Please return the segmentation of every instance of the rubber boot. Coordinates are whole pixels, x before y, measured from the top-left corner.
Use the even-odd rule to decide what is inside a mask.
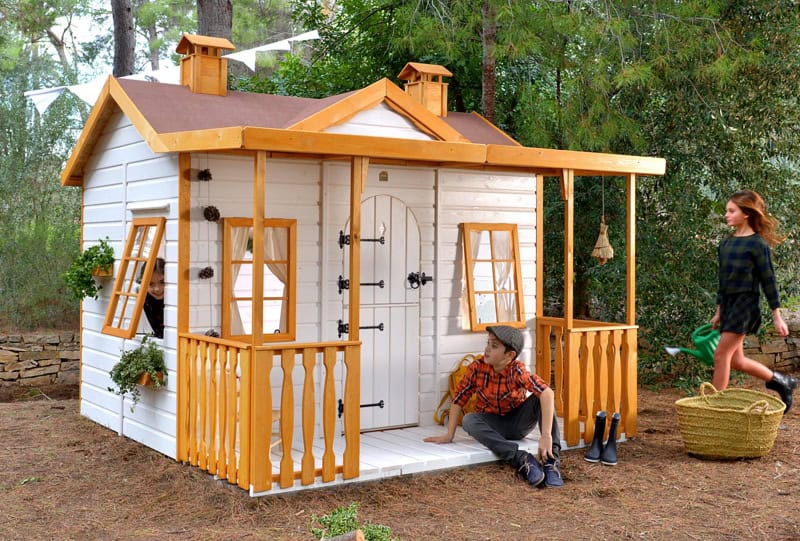
[[[602,451],[600,460],[604,465],[613,466],[617,464],[617,455],[616,444],[617,430],[620,420],[620,414],[615,412],[612,416],[609,431],[609,436],[607,442]]]
[[[770,381],[766,383],[766,388],[777,392],[786,406],[784,414],[788,412],[792,406],[793,400],[793,393],[797,385],[797,380],[793,377],[777,371],[773,371],[773,377]]]
[[[594,436],[591,445],[585,454],[584,458],[587,462],[596,463],[600,460],[602,449],[602,445],[605,429],[607,416],[605,411],[601,411],[596,414],[596,418],[594,428]]]

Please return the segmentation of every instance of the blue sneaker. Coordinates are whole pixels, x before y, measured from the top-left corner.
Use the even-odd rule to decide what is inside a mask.
[[[525,461],[518,469],[519,475],[523,478],[532,486],[539,486],[545,479],[545,475],[539,462],[532,454],[528,453]]]
[[[550,458],[544,464],[544,482],[547,487],[562,487],[564,483],[560,473],[560,460]]]

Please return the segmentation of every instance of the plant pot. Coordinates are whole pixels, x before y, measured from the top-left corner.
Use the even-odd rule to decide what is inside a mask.
[[[92,274],[93,277],[110,277],[112,274],[113,266],[103,267],[98,266],[93,269]]]
[[[153,381],[148,372],[143,372],[139,377],[136,382],[138,385],[147,386],[153,386]],[[163,383],[164,377],[163,372],[157,372],[156,375],[159,382]]]

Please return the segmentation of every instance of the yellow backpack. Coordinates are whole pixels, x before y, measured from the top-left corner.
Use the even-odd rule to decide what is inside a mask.
[[[437,424],[444,425],[450,413],[450,405],[462,378],[467,374],[467,370],[470,364],[475,361],[482,358],[482,355],[467,354],[459,361],[449,377],[449,388],[442,398],[434,413],[434,420]],[[477,394],[473,394],[467,403],[462,409],[463,414],[474,412],[477,398]],[[458,423],[460,426],[462,421],[460,418]]]

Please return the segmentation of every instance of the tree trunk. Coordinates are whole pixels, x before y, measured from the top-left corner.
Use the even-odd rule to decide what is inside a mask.
[[[232,36],[232,16],[233,8],[231,0],[198,0],[197,4],[198,18],[198,34],[206,36],[210,36],[224,38],[230,40]]]
[[[116,77],[121,77],[133,74],[135,70],[135,33],[131,0],[111,0],[114,37],[114,48],[113,75]]]
[[[482,62],[482,112],[486,119],[494,124],[495,118],[496,71],[495,48],[497,35],[496,20],[496,15],[492,0],[483,0],[482,5],[482,49],[483,53]]]

